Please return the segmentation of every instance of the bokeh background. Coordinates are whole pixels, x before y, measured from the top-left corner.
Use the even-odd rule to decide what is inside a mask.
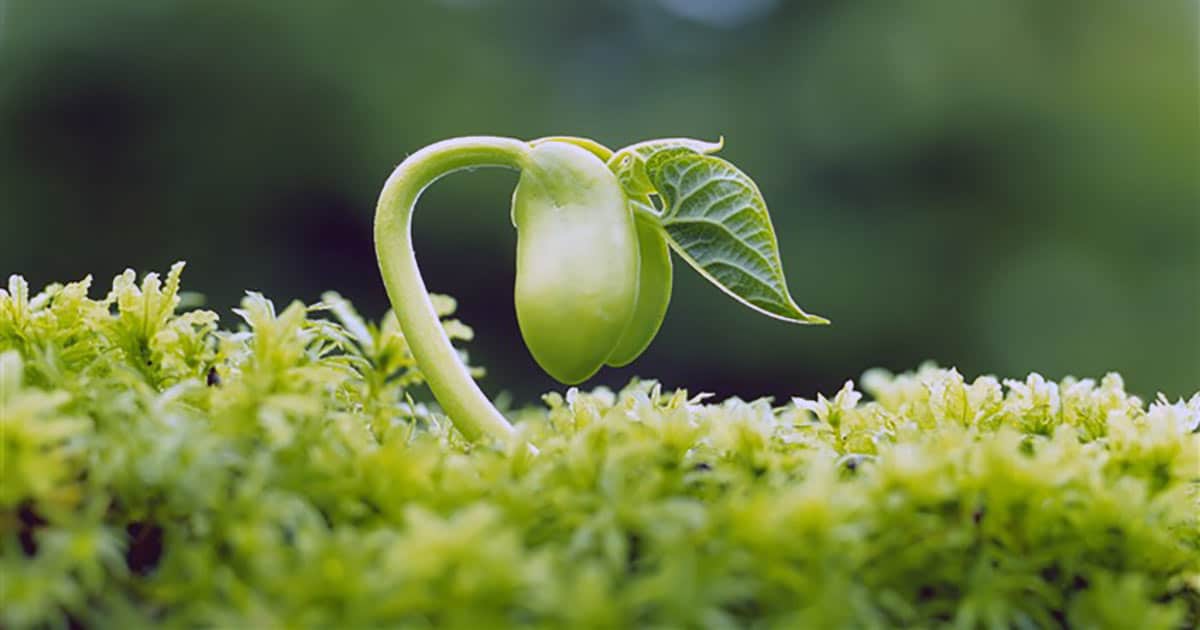
[[[376,318],[388,308],[372,255],[371,222],[377,190],[396,163],[428,142],[464,134],[591,136],[613,147],[661,136],[727,137],[725,156],[757,179],[772,211],[791,288],[801,306],[834,320],[832,327],[795,327],[754,315],[677,263],[675,298],[657,343],[631,368],[603,371],[593,383],[619,386],[636,374],[719,395],[788,397],[830,391],[874,365],[903,370],[929,359],[975,373],[1098,376],[1117,369],[1136,393],[1182,395],[1200,389],[1200,92],[1196,1],[1014,0],[711,0],[267,2],[233,0],[68,2],[0,0],[0,274],[22,273],[36,285],[96,275],[98,292],[121,269],[164,270],[176,259],[190,262],[184,281],[234,326],[231,308],[247,288],[261,290],[278,301],[312,300],[334,288]],[[520,342],[511,300],[515,239],[506,211],[514,173],[482,171],[445,180],[428,193],[416,218],[418,253],[430,288],[459,297],[461,316],[478,331],[471,357],[490,370],[484,388],[525,403],[558,386],[537,369]]]

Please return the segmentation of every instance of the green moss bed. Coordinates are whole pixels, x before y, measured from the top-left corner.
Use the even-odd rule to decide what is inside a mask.
[[[17,276],[0,295],[0,627],[374,628],[378,627],[1189,628],[1200,620],[1200,400],[1144,402],[1124,391],[1120,376],[1051,382],[1035,374],[1020,380],[974,379],[929,365],[902,376],[872,371],[828,398],[718,402],[641,380],[619,392],[574,390],[545,396],[543,407],[510,412],[522,437],[511,444],[467,444],[438,413],[408,396],[422,379],[392,318],[368,325],[338,295],[281,309],[251,292],[223,330],[215,313],[180,307],[179,264],[164,278],[124,273],[100,300],[88,297],[90,279],[31,293]],[[445,318],[451,337],[469,340],[469,328]],[[454,302],[443,297],[438,306],[449,316]]]

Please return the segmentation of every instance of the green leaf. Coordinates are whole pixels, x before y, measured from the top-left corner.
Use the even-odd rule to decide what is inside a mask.
[[[614,156],[628,153],[636,155],[646,160],[651,156],[666,150],[677,149],[685,149],[691,152],[701,154],[713,154],[723,149],[724,141],[723,137],[716,142],[712,142],[690,138],[668,138],[649,140],[633,144],[618,150]]]
[[[607,163],[630,198],[644,202],[649,207],[647,196],[656,192],[647,175],[645,160],[654,155],[669,152],[700,154],[715,153],[723,147],[723,137],[714,143],[702,140],[687,138],[668,138],[643,141],[623,148],[612,154]]]
[[[646,176],[664,204],[660,219],[673,249],[699,272],[728,294],[752,308],[777,319],[803,324],[826,324],[829,320],[805,312],[797,306],[788,291],[779,255],[777,239],[762,195],[752,180],[731,164],[716,157],[673,148],[652,154],[645,162]]]
[[[608,163],[609,167],[614,173],[623,190],[630,199],[639,201],[650,207],[649,195],[655,192],[653,186],[649,180],[645,168],[645,162],[643,158],[635,153],[616,153]]]

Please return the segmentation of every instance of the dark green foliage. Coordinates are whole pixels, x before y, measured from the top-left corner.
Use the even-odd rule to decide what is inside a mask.
[[[19,278],[0,294],[0,625],[9,628],[79,625],[90,627],[630,627],[1192,627],[1200,614],[1200,526],[1197,522],[1200,400],[1146,404],[1124,392],[1120,377],[1050,383],[1035,374],[1022,381],[965,380],[955,371],[927,367],[903,376],[869,372],[861,382],[875,402],[865,402],[850,383],[834,397],[772,407],[767,401],[710,403],[642,381],[619,392],[549,394],[547,408],[515,413],[521,438],[539,445],[534,456],[522,444],[468,445],[405,391],[422,380],[390,316],[380,328],[366,324],[335,294],[316,307],[293,304],[279,312],[261,295],[246,296],[238,330],[220,330],[213,312],[178,312],[178,266],[162,281],[122,274],[104,300],[87,298],[88,281],[50,288],[33,297]],[[453,338],[470,338],[469,328],[448,319]]]

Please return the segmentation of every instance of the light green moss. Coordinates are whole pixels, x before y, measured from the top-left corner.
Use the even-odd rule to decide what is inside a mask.
[[[869,372],[861,381],[870,403],[850,383],[831,399],[710,403],[642,381],[622,390],[549,394],[544,408],[514,413],[519,439],[512,444],[470,445],[405,391],[422,381],[391,316],[379,328],[365,323],[335,294],[313,308],[295,303],[280,311],[259,294],[245,297],[237,330],[219,330],[215,313],[178,312],[179,265],[165,279],[119,275],[105,299],[87,298],[89,281],[48,288],[34,297],[17,277],[0,296],[0,626],[174,627],[744,627],[1190,627],[1200,615],[1200,401],[1144,403],[1124,392],[1121,380],[964,380],[957,372],[928,366],[908,375]],[[469,328],[447,319],[453,338],[470,339]],[[443,317],[454,309],[448,298],[438,304]]]

